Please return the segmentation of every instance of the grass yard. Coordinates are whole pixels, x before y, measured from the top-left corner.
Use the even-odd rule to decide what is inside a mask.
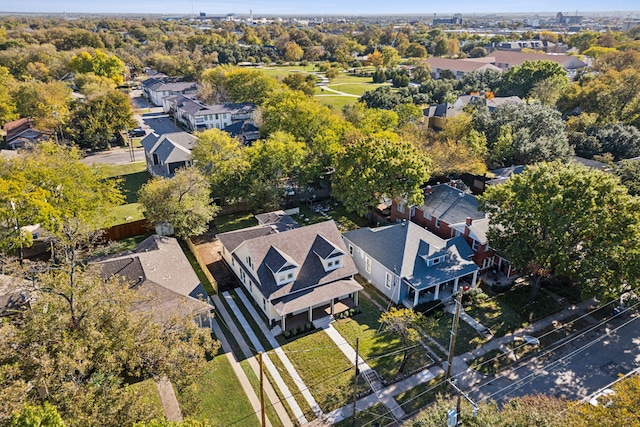
[[[436,319],[433,317],[427,317],[427,321],[423,327],[423,333],[430,336],[445,348],[449,349],[453,315],[445,312],[440,318]],[[476,348],[483,344],[486,341],[474,329],[465,322],[461,320],[459,323],[458,334],[454,354],[459,355]]]
[[[259,378],[255,373],[249,364],[248,360],[242,360],[240,364],[252,387],[252,388],[258,397],[260,396],[260,382]],[[265,396],[266,417],[271,421],[273,427],[278,427],[282,426],[282,422],[273,407],[273,403]],[[285,400],[283,404],[290,418],[294,418]],[[265,374],[266,381],[271,381],[267,370]],[[281,400],[283,397],[278,394],[277,400]],[[279,389],[275,388],[277,393],[279,393]],[[238,423],[240,425],[244,424]]]
[[[526,326],[527,322],[522,319],[512,308],[505,304],[503,300],[498,298],[491,298],[486,301],[472,305],[472,306],[465,308],[465,312],[485,326],[496,336],[503,336],[519,328]]]
[[[304,221],[300,217],[294,215],[294,219],[302,225],[309,225],[333,219],[337,224],[339,229],[343,232],[357,229],[368,225],[368,219],[359,216],[353,212],[348,212],[342,204],[338,204],[338,206],[334,206],[332,210],[328,212],[326,217],[309,209],[306,205],[300,206],[300,213],[305,217]],[[309,218],[309,222],[305,220]]]
[[[164,411],[157,387],[156,382],[152,379],[148,379],[143,381],[129,385],[132,391],[137,394],[137,404],[145,407],[147,414],[150,418],[156,418],[160,419],[164,418]]]
[[[274,66],[270,66],[255,68],[255,69],[260,71],[269,76],[281,79],[292,73],[301,72],[309,73],[310,72],[316,72],[317,70],[314,65],[309,65],[305,67],[301,66],[283,66],[278,65]]]
[[[439,376],[425,383],[419,385],[394,397],[398,403],[407,414],[409,414],[421,409],[435,401],[437,394],[445,394],[445,389],[444,376]]]
[[[519,313],[519,315],[524,322],[533,322],[556,312],[563,308],[555,299],[545,292],[541,291],[537,293],[536,302],[529,304],[528,300],[531,288],[528,284],[514,286],[505,293],[497,295],[495,299],[499,300],[500,305],[511,307],[514,312]]]
[[[112,209],[110,218],[104,218],[104,225],[116,225],[145,218],[140,203],[137,203],[138,198],[137,193],[143,184],[145,184],[150,178],[146,168],[146,162],[138,162],[120,165],[100,165],[108,177],[117,178],[122,179],[121,188],[122,192],[125,197],[125,203]]]
[[[216,226],[218,233],[222,233],[241,229],[257,225],[257,221],[255,218],[253,213],[241,212],[242,213],[237,213],[225,215],[220,215],[215,218],[214,222]]]
[[[374,422],[378,422],[381,425],[385,425],[394,419],[389,416],[388,409],[381,403],[377,404],[356,414],[356,426],[371,426]],[[353,417],[349,417],[333,425],[335,427],[353,427]]]
[[[182,396],[178,393],[178,400],[197,398],[200,411],[193,417],[199,420],[210,420],[215,425],[229,425],[233,424],[245,426],[260,426],[260,422],[240,384],[226,356],[219,355],[207,363],[205,371],[199,376],[195,385],[197,390],[188,396]]]
[[[397,376],[403,354],[400,350],[404,347],[398,338],[390,334],[378,332],[380,326],[378,322],[381,312],[370,300],[361,295],[359,301],[362,313],[348,319],[342,319],[335,322],[334,326],[351,346],[355,347],[356,339],[359,338],[359,352],[362,358],[385,380],[391,380]],[[408,372],[429,364],[431,360],[424,350],[418,349],[412,353],[404,372]]]
[[[348,403],[353,398],[353,378],[354,372],[352,364],[324,331],[317,331],[311,334],[291,340],[282,347],[316,400],[324,412],[330,412]],[[363,391],[367,389],[363,379],[359,379]]]

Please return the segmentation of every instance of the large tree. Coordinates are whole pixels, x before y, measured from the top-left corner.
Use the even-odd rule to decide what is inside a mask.
[[[378,320],[382,325],[383,330],[392,336],[400,339],[403,349],[403,357],[399,368],[399,372],[403,372],[409,359],[411,354],[417,350],[416,347],[422,339],[418,328],[423,320],[422,313],[406,308],[398,308],[392,307],[389,311],[383,312]]]
[[[171,224],[176,236],[182,238],[199,235],[206,231],[209,223],[215,216],[218,210],[217,206],[213,205],[210,195],[210,185],[205,176],[197,169],[193,167],[178,169],[173,177],[169,178],[161,177],[155,177],[150,181],[143,185],[139,192],[139,201],[145,209],[145,215],[153,224]]]
[[[370,206],[375,206],[385,197],[403,197],[409,204],[421,204],[423,195],[420,188],[428,180],[430,161],[426,155],[415,149],[412,144],[381,137],[360,138],[348,144],[338,157],[334,179],[334,193],[338,199],[344,201],[346,208],[361,215],[366,215]]]
[[[535,301],[542,277],[566,276],[581,286],[584,294],[595,294],[608,298],[615,297],[625,290],[637,286],[638,274],[637,264],[640,250],[640,201],[627,193],[616,176],[575,164],[552,162],[527,167],[523,173],[512,177],[503,185],[489,187],[481,199],[481,209],[488,213],[491,219],[488,237],[490,244],[517,268],[530,273],[532,286],[530,301]]]
[[[558,63],[548,60],[541,60],[539,61],[525,61],[522,65],[513,67],[504,74],[501,92],[507,95],[515,95],[522,98],[527,97],[533,88],[541,82],[550,79],[554,79],[561,77],[566,78],[566,71]]]

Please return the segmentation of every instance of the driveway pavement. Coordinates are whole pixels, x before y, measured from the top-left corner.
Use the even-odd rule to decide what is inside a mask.
[[[125,164],[145,161],[144,150],[140,148],[133,150],[133,158],[131,152],[128,147],[115,147],[108,151],[95,152],[87,154],[81,161],[83,163],[87,165],[99,164]]]

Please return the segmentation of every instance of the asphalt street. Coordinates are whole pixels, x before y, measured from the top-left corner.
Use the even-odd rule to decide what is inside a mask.
[[[497,375],[496,379],[484,381],[468,392],[475,401],[493,400],[500,402],[514,397],[541,393],[574,400],[582,400],[616,380],[620,374],[625,374],[640,366],[640,320],[638,315],[622,315],[587,333],[578,335],[545,356],[528,360]]]

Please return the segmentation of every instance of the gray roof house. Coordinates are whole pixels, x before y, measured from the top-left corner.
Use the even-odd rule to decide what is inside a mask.
[[[363,228],[345,233],[343,238],[360,274],[395,303],[411,308],[422,302],[439,299],[444,300],[456,293],[462,281],[472,287],[476,285],[478,267],[471,259],[473,252],[462,236],[444,239],[409,221],[392,225],[376,228]]]
[[[349,255],[334,221],[328,221],[298,228],[293,220],[276,213],[262,215],[259,219],[260,225],[217,235],[222,247],[222,256],[247,292],[260,308],[272,326],[279,326],[281,331],[285,331],[293,318],[311,322],[323,319],[341,310],[358,304],[358,292],[363,288],[352,278],[358,271]]]
[[[157,106],[162,106],[164,98],[169,96],[178,94],[187,95],[195,95],[197,92],[197,85],[195,82],[183,81],[179,81],[175,78],[152,78],[145,80],[142,84],[142,90],[146,97],[151,100],[151,102]]]
[[[192,163],[191,151],[197,142],[197,137],[185,132],[174,132],[160,135],[153,133],[148,134],[142,139],[141,144],[144,148],[146,161],[147,165],[147,169],[152,176],[158,176],[171,177],[179,167],[190,167]]]
[[[152,312],[155,318],[162,320],[174,315],[191,316],[202,326],[209,327],[209,314],[212,307],[209,302],[207,294],[176,239],[156,235],[152,235],[139,244],[132,252],[115,256],[93,263],[99,269],[102,276],[106,278],[116,276],[124,280],[131,288],[137,290],[141,294],[141,298],[135,305],[136,310]]]

